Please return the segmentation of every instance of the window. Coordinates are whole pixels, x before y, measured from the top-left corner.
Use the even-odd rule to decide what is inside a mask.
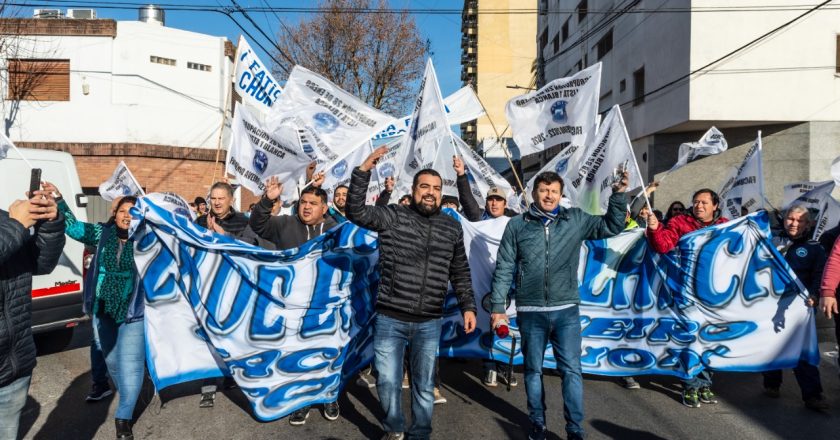
[[[555,34],[555,35],[552,41],[553,48],[553,52],[555,53],[559,52],[560,47],[560,43],[559,34]]]
[[[152,55],[151,57],[150,55],[150,62],[160,64],[172,66],[176,66],[176,60]]]
[[[197,70],[209,72],[211,71],[211,67],[212,66],[203,64],[192,62],[187,62],[187,68]]]
[[[70,89],[69,60],[47,59],[8,59],[8,96],[13,100],[54,101],[70,101]]]
[[[619,85],[619,92],[623,93],[626,89],[626,81],[625,79],[621,79]]]
[[[638,106],[644,102],[645,88],[645,74],[644,67],[643,67],[633,73],[634,88],[634,92],[633,99],[634,97],[633,105]]]
[[[575,71],[578,72],[582,70],[583,68],[583,60],[580,60],[576,63],[575,67]]]
[[[578,23],[582,22],[582,20],[586,17],[588,10],[588,1],[586,0],[581,0],[576,9],[578,16]]]
[[[562,25],[561,32],[561,37],[563,42],[564,42],[568,39],[569,35],[569,23],[570,19],[567,19],[565,23]]]
[[[598,42],[596,47],[597,49],[597,57],[600,61],[606,54],[610,52],[613,46],[613,31],[611,28]]]
[[[540,43],[540,53],[542,53],[548,43],[548,36],[547,29],[545,29],[541,34],[539,39]]]

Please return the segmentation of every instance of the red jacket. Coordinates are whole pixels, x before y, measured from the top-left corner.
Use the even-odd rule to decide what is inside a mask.
[[[670,219],[665,226],[661,222],[659,227],[655,230],[648,228],[646,234],[650,246],[658,253],[666,253],[673,249],[682,236],[689,233],[708,226],[724,223],[729,220],[724,217],[720,217],[707,224],[701,222],[692,216],[687,214],[681,214]]]
[[[834,297],[836,294],[837,288],[840,281],[840,246],[838,246],[840,240],[836,240],[833,246],[824,268],[820,289],[820,297]]]

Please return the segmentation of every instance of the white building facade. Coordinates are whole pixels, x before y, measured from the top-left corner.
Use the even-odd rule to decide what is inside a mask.
[[[729,142],[730,150],[718,156],[704,159],[674,173],[657,193],[657,207],[664,210],[673,199],[688,202],[693,190],[706,187],[718,190],[729,167],[739,164],[759,129],[763,131],[765,187],[771,204],[780,204],[783,185],[796,181],[830,179],[829,164],[840,152],[840,10],[831,7],[814,9],[819,2],[807,1],[794,4],[785,1],[737,2],[718,0],[542,0],[539,5],[549,13],[539,15],[537,42],[542,83],[571,74],[600,61],[603,67],[599,111],[604,112],[619,103],[643,173],[650,181],[675,164],[679,143],[695,141],[712,125],[719,127]]]
[[[162,20],[131,21],[62,19],[2,19],[0,23],[5,38],[14,42],[3,56],[3,111],[9,137],[20,146],[66,151],[73,154],[84,188],[94,188],[107,178],[120,160],[125,160],[147,191],[174,191],[188,199],[205,194],[215,167],[220,175],[222,166],[215,166],[217,148],[226,144],[223,115],[232,107],[230,81],[235,47],[225,38],[165,27]],[[35,88],[35,92],[20,91],[27,75],[41,75],[25,87]]]

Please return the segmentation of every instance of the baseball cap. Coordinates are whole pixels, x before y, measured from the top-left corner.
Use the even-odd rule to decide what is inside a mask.
[[[492,187],[487,191],[486,198],[488,199],[491,197],[498,197],[504,200],[508,199],[507,198],[505,192],[501,188],[497,187]]]

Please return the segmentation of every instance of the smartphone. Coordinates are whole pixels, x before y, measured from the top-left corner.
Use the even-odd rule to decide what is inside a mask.
[[[41,186],[41,180],[42,170],[39,168],[33,168],[31,171],[29,189],[29,197],[31,198],[35,191],[40,190]]]

